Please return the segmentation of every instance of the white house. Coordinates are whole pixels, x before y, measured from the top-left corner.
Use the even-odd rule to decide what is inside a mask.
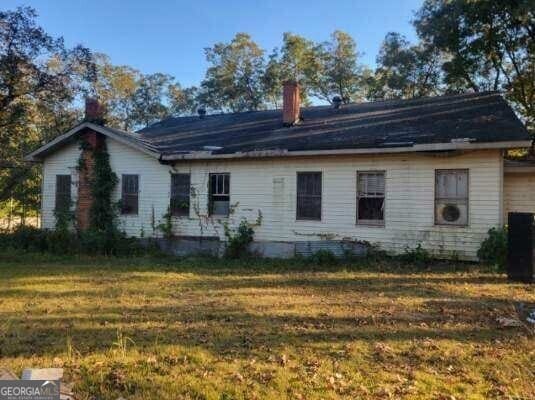
[[[171,118],[132,134],[89,122],[84,122],[33,152],[26,159],[43,163],[42,227],[55,227],[54,209],[61,204],[75,204],[81,221],[88,201],[76,169],[81,152],[77,138],[84,136],[105,142],[113,169],[120,181],[115,196],[122,201],[120,225],[129,236],[163,236],[157,226],[171,210],[174,234],[184,241],[203,238],[209,243],[224,241],[223,222],[235,226],[243,219],[253,222],[261,215],[261,224],[255,228],[255,249],[267,255],[286,256],[328,248],[334,251],[354,242],[369,242],[393,253],[419,244],[441,257],[455,256],[472,261],[489,228],[503,225],[507,211],[535,211],[535,199],[529,193],[535,193],[535,180],[529,172],[515,173],[515,166],[504,167],[504,150],[531,146],[527,131],[501,96],[496,93],[478,93],[409,100],[327,106],[300,108],[298,86],[287,83],[284,89],[284,110],[278,110]]]

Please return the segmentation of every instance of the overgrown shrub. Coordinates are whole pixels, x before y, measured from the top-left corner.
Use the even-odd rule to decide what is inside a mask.
[[[507,227],[501,228],[491,228],[488,232],[488,237],[482,242],[477,254],[478,257],[481,262],[494,266],[500,271],[504,271],[506,266],[507,256]]]
[[[422,247],[421,243],[417,243],[419,244],[414,248],[406,247],[404,253],[398,256],[398,259],[403,262],[413,264],[419,266],[423,266],[429,263],[432,259],[431,255],[427,250]]]
[[[251,224],[244,219],[240,223],[236,229],[230,229],[228,225],[224,225],[225,233],[227,240],[227,244],[225,252],[225,257],[234,259],[242,257],[248,254],[248,247],[254,238],[254,230]]]
[[[21,250],[27,252],[33,252],[48,253],[62,255],[82,254],[95,255],[115,255],[122,256],[139,255],[147,252],[146,246],[142,246],[141,242],[137,239],[133,238],[128,238],[124,233],[114,230],[106,232],[92,229],[78,233],[65,230],[54,230],[40,229],[32,227],[22,226],[10,232],[4,231],[0,233],[0,249],[6,249]]]
[[[330,250],[323,249],[317,251],[310,257],[310,261],[314,264],[323,266],[332,265],[336,265],[340,262],[340,258],[339,258]]]

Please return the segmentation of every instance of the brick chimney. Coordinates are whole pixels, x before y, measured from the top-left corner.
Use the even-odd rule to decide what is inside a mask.
[[[300,91],[299,84],[294,81],[286,81],[283,85],[283,126],[291,126],[295,124],[299,121],[300,117]]]
[[[102,125],[104,124],[105,107],[101,104],[99,102],[96,98],[92,98],[88,97],[85,101],[85,116],[84,121],[90,122]]]
[[[93,153],[94,149],[101,148],[104,144],[104,135],[89,129],[86,129],[82,134],[82,139],[85,143],[81,153],[84,167],[79,171],[78,182],[78,191],[76,211],[77,230],[83,231],[88,229],[90,225],[90,212],[93,202],[93,196],[91,183],[94,175],[94,160]]]

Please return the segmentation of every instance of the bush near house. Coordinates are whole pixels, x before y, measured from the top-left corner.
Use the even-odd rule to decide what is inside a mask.
[[[118,230],[104,231],[99,231],[90,229],[82,232],[71,232],[65,229],[53,230],[40,229],[28,226],[21,226],[12,231],[0,231],[0,250],[19,250],[33,252],[47,253],[59,255],[73,255],[77,254],[127,256],[134,256],[148,253],[155,250],[149,246],[142,246],[138,240],[134,238],[129,238]]]
[[[507,231],[507,226],[502,228],[491,228],[488,232],[488,236],[482,243],[477,255],[480,260],[485,263],[496,267],[498,271],[505,271],[507,259],[507,248],[508,244]]]

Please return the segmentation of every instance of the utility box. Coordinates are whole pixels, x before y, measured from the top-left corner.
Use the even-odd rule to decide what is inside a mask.
[[[530,213],[519,213],[513,212],[508,214],[508,243],[507,266],[507,275],[510,280],[532,283],[534,280],[534,243],[535,237],[534,214]]]

